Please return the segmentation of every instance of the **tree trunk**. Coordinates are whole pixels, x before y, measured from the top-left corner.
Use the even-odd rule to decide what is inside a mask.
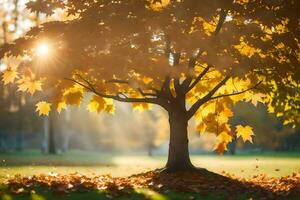
[[[48,140],[49,138],[48,145],[48,153],[51,154],[56,154],[55,136],[53,117],[53,116],[50,115],[49,118],[49,135]]]
[[[23,149],[23,135],[22,132],[24,131],[20,129],[16,131],[16,151],[21,152]],[[21,122],[21,119],[20,120]]]
[[[24,109],[22,103],[22,96],[20,95],[16,95],[15,97],[17,100],[18,105],[19,109],[18,114],[19,119],[18,120],[18,126],[16,130],[16,151],[21,152],[23,149],[23,140],[24,124]]]
[[[229,142],[228,150],[229,148],[229,153],[232,155],[236,155],[236,148],[237,142],[236,138],[233,138],[233,140],[230,144]]]
[[[148,156],[151,157],[153,156],[152,149],[153,149],[153,145],[151,144],[149,144],[148,147]]]
[[[195,169],[190,160],[189,154],[188,143],[188,133],[187,129],[188,125],[188,121],[184,116],[182,113],[177,111],[178,112],[169,112],[170,137],[169,149],[168,160],[166,166],[165,171],[169,172],[182,171],[190,171]]]

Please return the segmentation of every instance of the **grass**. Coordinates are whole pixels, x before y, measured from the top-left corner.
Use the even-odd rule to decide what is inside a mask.
[[[217,194],[219,195],[209,193],[207,194],[201,194],[185,192],[180,192],[168,191],[160,193],[147,189],[132,189],[125,191],[123,195],[117,196],[113,196],[105,191],[76,192],[74,192],[67,194],[56,194],[51,191],[46,189],[38,188],[38,189],[27,194],[18,195],[9,193],[1,194],[0,195],[1,200],[61,200],[81,200],[85,199],[90,200],[107,200],[111,199],[122,200],[145,200],[143,199],[152,200],[211,200],[219,200],[228,199],[228,195],[224,194]],[[248,199],[242,194],[237,196],[237,199],[244,200]]]
[[[52,172],[63,174],[68,174],[77,172],[89,176],[105,174],[110,174],[114,176],[126,176],[139,173],[157,168],[163,167],[166,161],[166,156],[158,156],[150,157],[143,155],[116,155],[91,152],[72,151],[65,154],[55,155],[43,155],[37,151],[27,151],[19,153],[12,153],[0,154],[1,163],[0,170],[0,182],[4,181],[11,176],[18,174],[28,176]],[[267,153],[265,154],[248,154],[232,156],[202,155],[193,155],[191,158],[194,164],[215,172],[220,173],[224,171],[240,176],[252,176],[258,174],[264,174],[274,177],[286,176],[294,172],[300,172],[300,153]],[[99,199],[109,199],[114,198],[104,191],[93,191],[84,193],[78,192],[74,192],[62,195],[56,194],[46,189],[39,188],[27,194],[17,195],[0,191],[0,200],[23,200],[27,199],[36,200],[49,200],[54,199],[63,200],[90,199],[88,200]],[[158,193],[148,189],[131,189],[117,198],[121,200],[130,199],[149,199],[153,200],[186,199],[205,199],[209,200],[220,199],[227,199],[226,194],[209,194],[183,193],[171,191],[167,191],[163,193]],[[237,199],[246,199],[241,193]],[[1,187],[5,187],[4,183]]]
[[[72,151],[65,154],[55,155],[43,155],[39,152],[35,151],[27,151],[20,153],[14,153],[0,154],[0,158],[2,161],[0,169],[0,179],[17,174],[25,175],[27,176],[37,174],[53,172],[65,174],[78,172],[82,174],[89,175],[110,174],[114,176],[126,176],[163,167],[166,161],[166,156],[158,156],[150,157],[142,155],[122,155],[102,154],[94,152],[88,152]],[[220,173],[224,171],[239,176],[251,176],[263,173],[269,176],[278,177],[288,175],[294,172],[300,172],[300,154],[296,153],[287,154],[283,153],[273,154],[270,153],[261,155],[250,154],[231,156],[204,155],[200,156],[196,155],[191,156],[192,161],[196,166],[200,166],[214,172]]]

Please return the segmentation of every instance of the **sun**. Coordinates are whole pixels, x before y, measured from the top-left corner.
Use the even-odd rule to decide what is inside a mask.
[[[42,42],[38,44],[36,48],[36,52],[38,56],[45,56],[49,54],[50,49],[48,44],[44,42]]]

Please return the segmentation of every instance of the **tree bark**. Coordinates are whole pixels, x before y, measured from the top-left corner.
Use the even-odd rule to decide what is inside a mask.
[[[185,118],[183,113],[176,111],[170,111],[169,114],[170,136],[169,150],[168,159],[165,169],[165,171],[169,172],[182,171],[191,171],[196,169],[193,165],[190,160],[189,154],[188,143],[188,133],[187,129],[188,125],[188,120]]]

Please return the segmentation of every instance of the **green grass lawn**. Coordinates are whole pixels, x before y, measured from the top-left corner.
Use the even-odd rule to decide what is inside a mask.
[[[180,192],[168,191],[161,193],[156,192],[148,189],[134,189],[125,191],[123,195],[119,196],[113,196],[105,191],[76,192],[74,192],[67,194],[55,194],[51,191],[43,189],[37,189],[32,193],[20,195],[11,194],[5,193],[7,194],[0,195],[1,200],[108,200],[112,199],[121,200],[221,200],[228,199],[228,195],[220,193],[218,195],[210,193],[206,194],[201,194],[185,192]],[[242,194],[237,196],[237,200],[246,200],[247,198]]]
[[[53,172],[65,174],[77,172],[87,175],[91,175],[110,174],[114,176],[126,176],[163,167],[166,161],[166,156],[157,156],[151,157],[140,155],[134,155],[130,156],[106,154],[102,154],[94,152],[88,152],[72,151],[66,154],[54,155],[43,155],[39,152],[35,151],[28,151],[21,153],[14,153],[0,154],[1,163],[0,172],[0,178],[2,179],[8,176],[12,176],[16,174],[26,175],[30,175]],[[259,155],[251,154],[231,156],[203,155],[193,155],[191,158],[193,162],[196,166],[202,167],[214,172],[220,173],[224,171],[239,176],[251,176],[263,173],[267,175],[276,177],[288,175],[294,172],[300,172],[300,154],[296,153],[279,153],[275,154],[268,153]]]
[[[72,151],[65,154],[55,155],[43,155],[37,151],[28,151],[20,153],[12,153],[0,154],[1,165],[0,170],[0,182],[4,182],[8,178],[18,174],[25,176],[29,176],[41,174],[47,174],[51,172],[63,174],[78,173],[90,176],[106,174],[110,174],[113,176],[127,176],[163,167],[166,161],[166,156],[158,156],[150,157],[143,155],[122,155],[102,154],[94,152],[90,152]],[[196,166],[204,167],[211,171],[219,173],[226,172],[245,177],[261,174],[265,174],[274,177],[286,176],[295,172],[300,172],[300,153],[269,153],[260,155],[250,154],[232,156],[202,155],[194,155],[190,157]],[[23,200],[27,199],[36,200],[49,200],[54,199],[69,200],[86,199],[90,200],[97,199],[112,199],[112,197],[104,191],[92,191],[84,193],[80,192],[74,192],[60,196],[46,189],[37,188],[33,191],[27,194],[18,195],[2,192],[0,187],[0,200]],[[147,189],[133,189],[127,191],[116,199],[149,199],[153,200],[194,199],[227,199],[226,194],[209,194],[183,193],[171,191],[167,191],[160,193]],[[241,193],[237,199],[247,199]],[[7,187],[3,183],[1,187]]]

